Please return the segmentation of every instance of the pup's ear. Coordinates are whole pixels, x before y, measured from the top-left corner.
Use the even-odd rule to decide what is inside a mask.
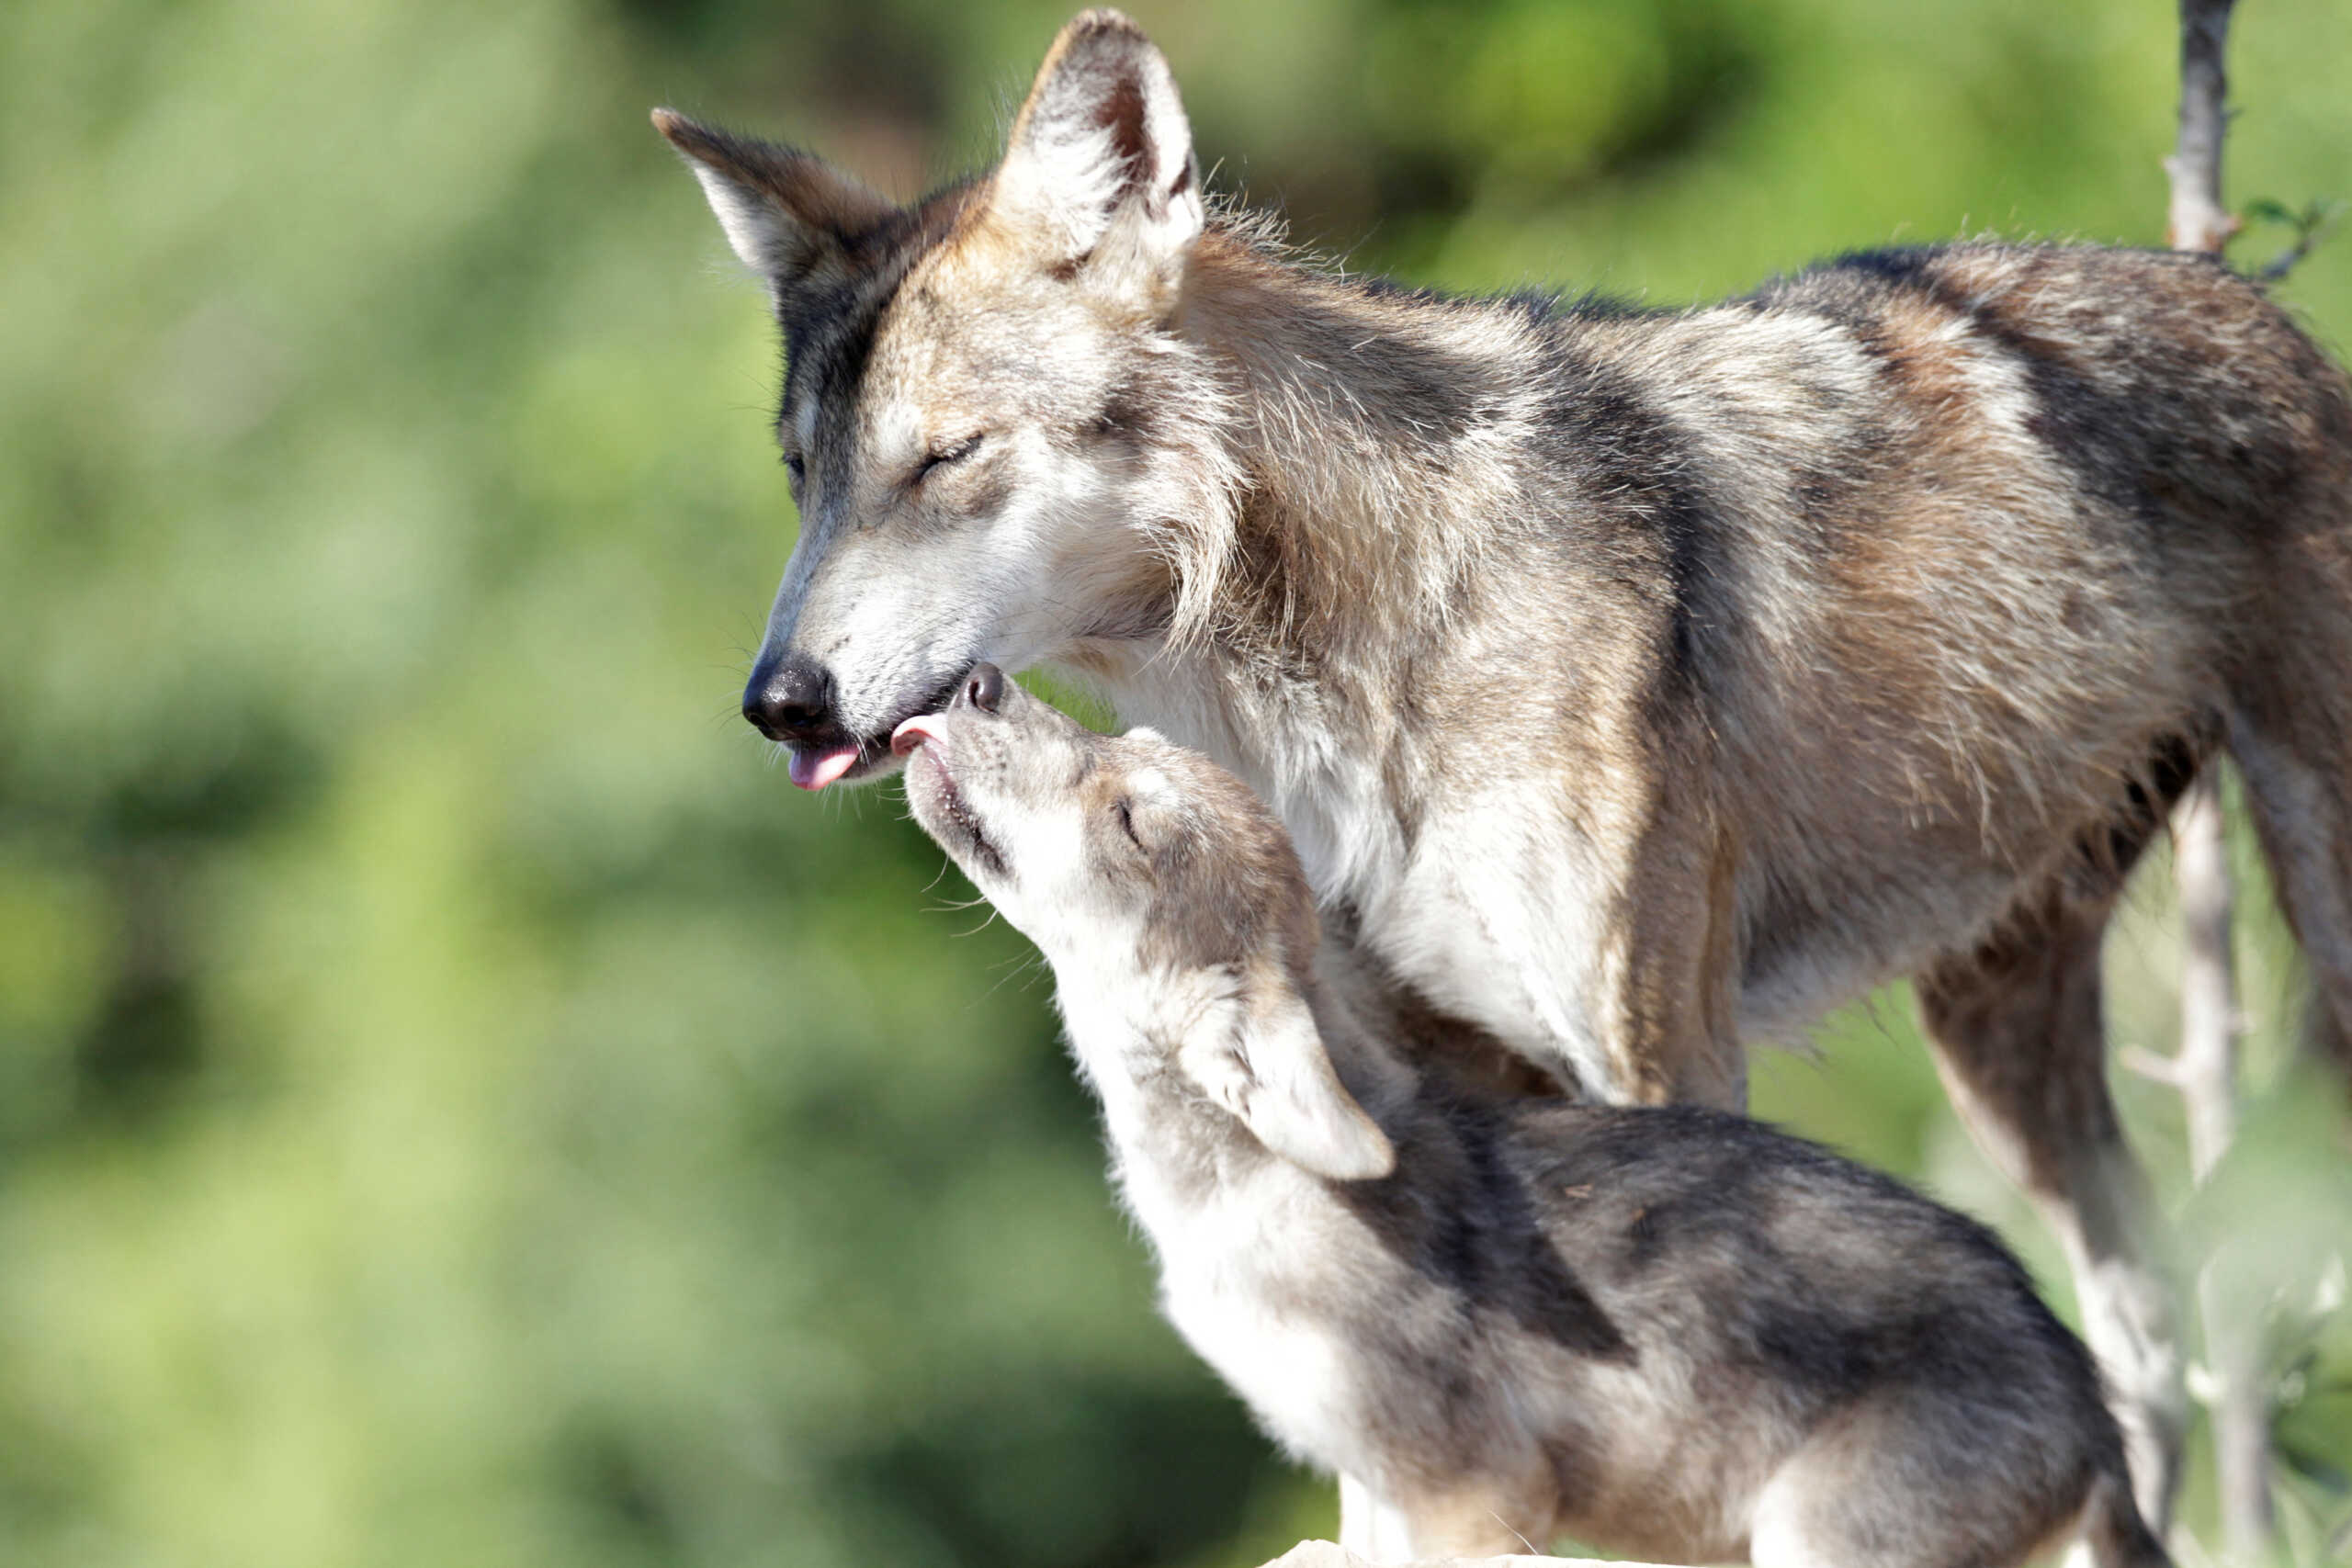
[[[887,223],[899,209],[853,177],[806,153],[704,127],[667,108],[656,108],[651,117],[656,129],[687,159],[736,254],[746,265],[768,277],[779,296],[844,280],[853,274],[854,243]]]
[[[1250,986],[1239,1000],[1240,1016],[1234,1027],[1213,1023],[1179,1050],[1179,1065],[1204,1091],[1240,1119],[1267,1148],[1314,1174],[1340,1181],[1386,1177],[1396,1167],[1392,1143],[1339,1081],[1305,999],[1288,984]]]
[[[1205,220],[1187,118],[1165,59],[1131,20],[1114,11],[1094,10],[1079,15],[1059,34],[1013,124],[1007,153],[993,183],[993,211],[1023,231],[1049,270],[1072,273],[1080,268],[1150,287],[1167,284]]]

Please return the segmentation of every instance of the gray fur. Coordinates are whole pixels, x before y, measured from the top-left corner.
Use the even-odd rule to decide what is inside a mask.
[[[1849,1162],[1747,1120],[1700,1108],[1611,1108],[1510,1095],[1411,1066],[1391,1043],[1385,986],[1340,948],[1318,953],[1311,894],[1277,822],[1229,774],[1157,739],[1094,737],[1012,686],[909,725],[908,795],[918,818],[1054,964],[1078,1061],[1102,1096],[1122,1190],[1161,1258],[1168,1314],[1294,1455],[1348,1477],[1343,1532],[1356,1551],[1395,1560],[1508,1551],[1562,1534],[1666,1562],[1751,1560],[1772,1568],[1994,1568],[2087,1525],[2096,1563],[2154,1568],[2166,1560],[2132,1503],[2121,1440],[2088,1352],[2042,1307],[2022,1269],[1984,1228]],[[1253,1080],[1237,1091],[1228,1056]]]
[[[1746,1043],[1796,1034],[1826,1009],[1911,976],[1943,1075],[1981,1140],[2031,1191],[2074,1260],[2089,1334],[2118,1391],[2149,1517],[2167,1513],[2185,1415],[2169,1297],[2102,1075],[2097,942],[2123,876],[2181,785],[2219,749],[2234,756],[2336,1041],[2352,1035],[2352,404],[2344,376],[2256,288],[2201,256],[1978,243],[1843,258],[1727,303],[1669,312],[1541,300],[1441,299],[1302,265],[1247,217],[1204,208],[1173,79],[1132,23],[1094,11],[1057,39],[996,172],[909,210],[878,217],[849,184],[812,180],[805,156],[668,123],[735,232],[824,265],[771,277],[792,361],[780,423],[803,520],[745,705],[810,784],[884,773],[892,726],[935,705],[976,662],[1056,666],[1237,772],[1282,815],[1335,930],[1465,1033],[1609,1102],[1744,1104]]]

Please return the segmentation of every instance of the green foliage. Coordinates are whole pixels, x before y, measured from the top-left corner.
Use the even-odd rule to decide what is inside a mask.
[[[2343,200],[2314,199],[2297,210],[2271,198],[2261,198],[2247,204],[2241,218],[2245,223],[2283,226],[2290,231],[2293,238],[2288,247],[2255,271],[2254,276],[2266,282],[2276,281],[2290,273],[2338,220],[2346,207]]]
[[[31,0],[0,33],[0,1559],[92,1568],[409,1564],[1250,1564],[1330,1518],[1324,1490],[1283,1469],[1151,1313],[1147,1262],[1105,1194],[1090,1111],[1069,1077],[1032,954],[966,897],[888,792],[800,798],[732,711],[791,525],[764,427],[776,363],[756,290],[735,282],[698,196],[643,120],[658,101],[818,146],[901,193],[983,158],[1064,6],[524,0]],[[1736,288],[1826,250],[1981,229],[2155,242],[2174,73],[2169,7],[1992,0],[1482,0],[1138,6],[1173,58],[1218,183],[1283,205],[1303,237],[1436,285],[1595,287],[1670,299]],[[2344,1315],[2310,1317],[2326,1255],[2352,1233],[2340,1092],[2294,1076],[2288,949],[2267,916],[2245,937],[2256,1032],[2247,1169],[2213,1223],[2261,1235],[2295,1399],[2282,1418],[2319,1539],[2352,1440]],[[1895,996],[1758,1065],[1758,1108],[1910,1175],[2000,1223],[2063,1293],[2052,1247],[1951,1122]],[[2280,0],[2240,18],[2232,165],[2275,189],[2352,189],[2351,17],[2333,0]],[[2118,1032],[2164,1043],[2174,944],[2158,899],[2117,941]],[[2352,268],[2324,251],[2283,292],[2339,345],[2352,324]],[[2178,1108],[2135,1083],[2126,1109],[2178,1204]]]

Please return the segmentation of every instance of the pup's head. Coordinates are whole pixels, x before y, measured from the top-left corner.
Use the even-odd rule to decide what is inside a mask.
[[[809,789],[888,770],[894,726],[943,705],[979,660],[1016,669],[1166,629],[1187,552],[1214,531],[1184,525],[1223,491],[1206,429],[1216,423],[1217,393],[1180,368],[1189,352],[1172,330],[1185,269],[1206,218],[1186,118],[1166,62],[1129,20],[1106,10],[1080,15],[1058,37],[1013,125],[1005,159],[989,176],[903,209],[809,155],[703,128],[665,108],[654,122],[690,163],[737,254],[767,279],[788,353],[777,431],[802,524],[744,699],[746,719],[792,750],[792,780]]]
[[[1113,738],[1090,732],[981,664],[943,712],[904,720],[892,743],[907,762],[907,794],[917,819],[1055,965],[1069,1006],[1073,986],[1109,994],[1130,1039],[1119,1048],[1161,1058],[1240,1120],[1267,1147],[1309,1170],[1341,1180],[1383,1176],[1394,1166],[1390,1143],[1337,1079],[1304,993],[1319,931],[1310,893],[1288,838],[1273,815],[1229,773],[1145,729]]]

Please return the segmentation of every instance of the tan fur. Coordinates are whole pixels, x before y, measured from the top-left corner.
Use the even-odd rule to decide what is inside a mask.
[[[2323,1036],[2352,1039],[2352,402],[2344,377],[2259,289],[2205,258],[1983,243],[1847,258],[1724,304],[1667,313],[1530,299],[1449,300],[1385,288],[1300,262],[1250,219],[1204,208],[1173,80],[1132,23],[1094,11],[1064,30],[993,175],[841,243],[871,262],[841,289],[775,285],[791,359],[779,428],[801,483],[802,530],[745,703],[764,732],[865,778],[887,770],[889,727],[941,701],[978,660],[1088,675],[1119,707],[1227,764],[1280,811],[1334,925],[1438,1013],[1603,1100],[1741,1104],[1747,1043],[1798,1034],[1826,1010],[1900,977],[1921,976],[1939,1061],[1962,1103],[1990,1145],[2026,1148],[2037,1200],[2075,1249],[2084,1295],[2138,1444],[2144,1511],[2164,1517],[2183,1416],[2162,1274],[2128,1220],[2139,1186],[2100,1081],[2095,971],[2043,986],[2000,958],[2065,906],[2091,950],[2109,898],[2172,795],[2217,749],[2234,756],[2322,997]],[[807,245],[808,216],[695,139],[671,129],[718,204],[751,192],[754,241]]]

